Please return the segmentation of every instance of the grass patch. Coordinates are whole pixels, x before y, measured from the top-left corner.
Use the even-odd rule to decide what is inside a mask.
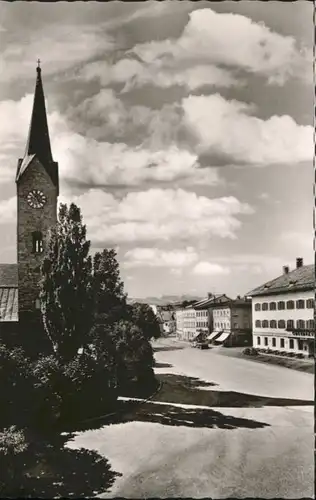
[[[315,372],[315,363],[293,358],[281,357],[278,356],[261,354],[260,353],[256,356],[247,357],[249,356],[242,355],[243,358],[248,359],[259,362],[271,364],[288,368],[307,373],[314,374]]]

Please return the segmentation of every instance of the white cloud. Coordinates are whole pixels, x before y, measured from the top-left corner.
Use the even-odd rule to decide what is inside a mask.
[[[141,106],[129,113],[111,91],[103,91],[96,100],[85,101],[79,110],[87,115],[94,116],[106,109],[110,113],[104,113],[107,117],[106,126],[114,132],[123,128],[123,135],[133,129],[134,124],[143,124],[145,131],[148,126],[150,140],[135,147],[129,146],[123,142],[103,142],[76,132],[70,120],[57,111],[50,113],[48,119],[54,159],[59,162],[61,180],[91,185],[130,185],[135,186],[152,181],[171,183],[218,185],[222,181],[216,168],[200,168],[197,154],[177,145],[171,141],[166,145],[168,130],[171,134],[173,122],[167,119],[172,115],[171,111],[162,111],[162,115],[147,116],[150,110]],[[0,182],[13,182],[16,170],[16,158],[23,156],[30,119],[33,99],[30,94],[17,101],[0,101]],[[12,120],[12,116],[17,117],[20,126],[16,127],[16,120]]]
[[[89,232],[89,236],[95,244],[147,241],[169,241],[176,238],[183,241],[191,240],[208,239],[215,236],[223,238],[236,238],[235,234],[241,225],[238,217],[243,214],[251,214],[253,209],[247,204],[241,202],[234,197],[227,197],[212,199],[179,189],[150,189],[146,191],[132,192],[120,199],[99,189],[92,189],[71,199],[81,207]]]
[[[208,64],[199,64],[188,67],[175,66],[174,61],[168,63],[164,60],[155,60],[148,63],[126,58],[119,61],[112,65],[105,62],[94,62],[87,65],[77,73],[79,78],[85,81],[96,80],[100,81],[101,85],[106,86],[112,83],[125,84],[121,92],[128,92],[135,88],[139,88],[146,85],[151,85],[163,88],[168,88],[176,85],[185,87],[189,90],[194,90],[206,85],[220,87],[224,88],[234,86],[239,86],[245,83],[241,80],[235,78],[232,72],[214,65]]]
[[[262,165],[277,163],[294,163],[312,160],[313,148],[313,127],[299,125],[289,116],[272,116],[266,121],[250,115],[254,109],[252,105],[234,100],[228,101],[218,94],[206,96],[190,96],[183,99],[182,104],[185,115],[184,119],[187,125],[196,136],[197,140],[197,149],[201,152],[208,152],[228,155],[238,161]]]
[[[201,61],[209,63],[241,68],[249,72],[258,73],[266,75],[271,83],[282,84],[288,77],[294,75],[305,79],[308,72],[310,77],[310,53],[298,47],[293,37],[283,36],[272,31],[262,23],[255,23],[251,19],[241,15],[229,13],[216,13],[209,8],[192,11],[189,16],[189,21],[180,37],[176,39],[146,42],[135,47],[132,51],[145,62],[149,64],[160,59],[172,58],[176,61],[195,61],[195,65]],[[230,36],[223,36],[226,32]]]
[[[5,45],[5,38],[3,41],[3,47],[0,58],[0,81],[5,81],[9,82],[21,78],[29,78],[35,71],[35,59],[40,52],[44,57],[48,56],[42,65],[46,75],[53,74],[59,71],[63,71],[82,63],[94,57],[100,56],[114,47],[113,40],[106,32],[104,25],[82,25],[59,23],[53,24],[46,24],[42,27],[35,30],[19,30],[16,34],[16,38]],[[40,47],[38,41],[41,40]]]
[[[0,224],[9,224],[14,223],[16,222],[17,206],[17,202],[16,197],[11,197],[11,198],[4,200],[0,201]]]
[[[187,266],[193,263],[197,260],[198,256],[194,249],[188,246],[185,250],[174,250],[170,251],[157,248],[134,248],[126,252],[124,257],[125,259],[125,267],[139,267],[143,266],[156,267],[171,267],[173,270]]]
[[[206,261],[201,261],[194,266],[193,270],[193,274],[200,275],[227,275],[230,273],[230,269],[221,265],[215,263],[211,263]]]

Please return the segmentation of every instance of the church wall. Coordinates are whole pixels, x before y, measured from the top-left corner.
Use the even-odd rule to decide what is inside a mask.
[[[39,290],[38,284],[40,277],[40,269],[43,253],[39,254],[33,253],[32,233],[35,231],[41,231],[44,238],[47,236],[48,229],[57,222],[57,190],[48,174],[37,158],[34,158],[17,183],[17,212],[18,216],[17,233],[18,263],[19,297],[19,319],[26,312],[32,312],[35,308],[35,301],[38,296]],[[37,209],[30,207],[27,201],[27,195],[33,189],[39,189],[45,194],[47,201],[43,208]]]

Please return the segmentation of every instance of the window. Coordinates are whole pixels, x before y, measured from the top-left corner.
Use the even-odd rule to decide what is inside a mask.
[[[294,349],[294,339],[289,339],[289,347],[290,349]]]
[[[276,310],[276,302],[270,302],[269,305],[269,310]]]
[[[267,346],[268,344],[268,338],[266,337],[264,337],[264,345]]]
[[[306,302],[306,307],[309,308],[314,309],[315,306],[314,299],[308,299]]]
[[[270,323],[270,328],[277,328],[277,324],[276,320],[271,320]]]
[[[283,348],[285,347],[285,343],[283,338],[281,338],[280,341],[280,347]]]
[[[41,305],[40,303],[40,299],[38,297],[35,301],[35,307],[37,310],[40,309]]]
[[[262,328],[268,328],[268,321],[267,320],[263,320],[262,323]]]
[[[260,345],[261,341],[260,337],[257,337],[257,344]]]
[[[260,303],[256,303],[255,306],[255,311],[260,311],[261,309],[261,304]]]
[[[267,311],[268,309],[268,303],[263,303],[262,306],[262,311]]]
[[[299,350],[303,350],[303,341],[299,339],[298,342],[298,348]]]
[[[260,320],[256,320],[255,322],[255,326],[258,328],[261,328],[261,321]]]
[[[294,302],[293,300],[289,300],[289,302],[288,300],[286,304],[287,306],[288,311],[290,309],[294,309]]]
[[[278,304],[278,310],[284,310],[285,308],[285,302],[283,301],[279,301]]]
[[[290,320],[287,320],[287,324],[286,327],[288,330],[292,330],[294,327],[294,321],[292,319],[288,319]]]
[[[312,318],[312,320],[308,320],[306,323],[307,325],[307,329],[312,330],[316,329],[315,328],[315,322]]]
[[[285,329],[285,320],[279,320],[278,323],[278,328],[281,329]]]
[[[299,320],[297,320],[297,328],[300,329],[305,329],[305,321],[301,319]]]
[[[296,301],[296,308],[299,309],[304,309],[305,307],[305,300],[300,300],[302,299]]]
[[[32,249],[33,253],[42,253],[43,251],[43,237],[41,232],[37,231],[32,233]]]
[[[274,338],[272,338],[272,346],[275,347],[276,347],[276,339]]]

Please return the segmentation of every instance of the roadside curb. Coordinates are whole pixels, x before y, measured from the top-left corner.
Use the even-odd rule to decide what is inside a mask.
[[[118,410],[118,411],[103,415],[96,417],[94,417],[80,421],[81,424],[109,418],[113,416],[118,416],[123,414],[125,412],[122,410]],[[137,399],[129,398],[133,403],[134,401],[135,406],[139,405],[144,404],[149,401],[159,393],[163,385],[163,381],[159,381],[159,385],[157,389],[147,398],[140,401]]]

